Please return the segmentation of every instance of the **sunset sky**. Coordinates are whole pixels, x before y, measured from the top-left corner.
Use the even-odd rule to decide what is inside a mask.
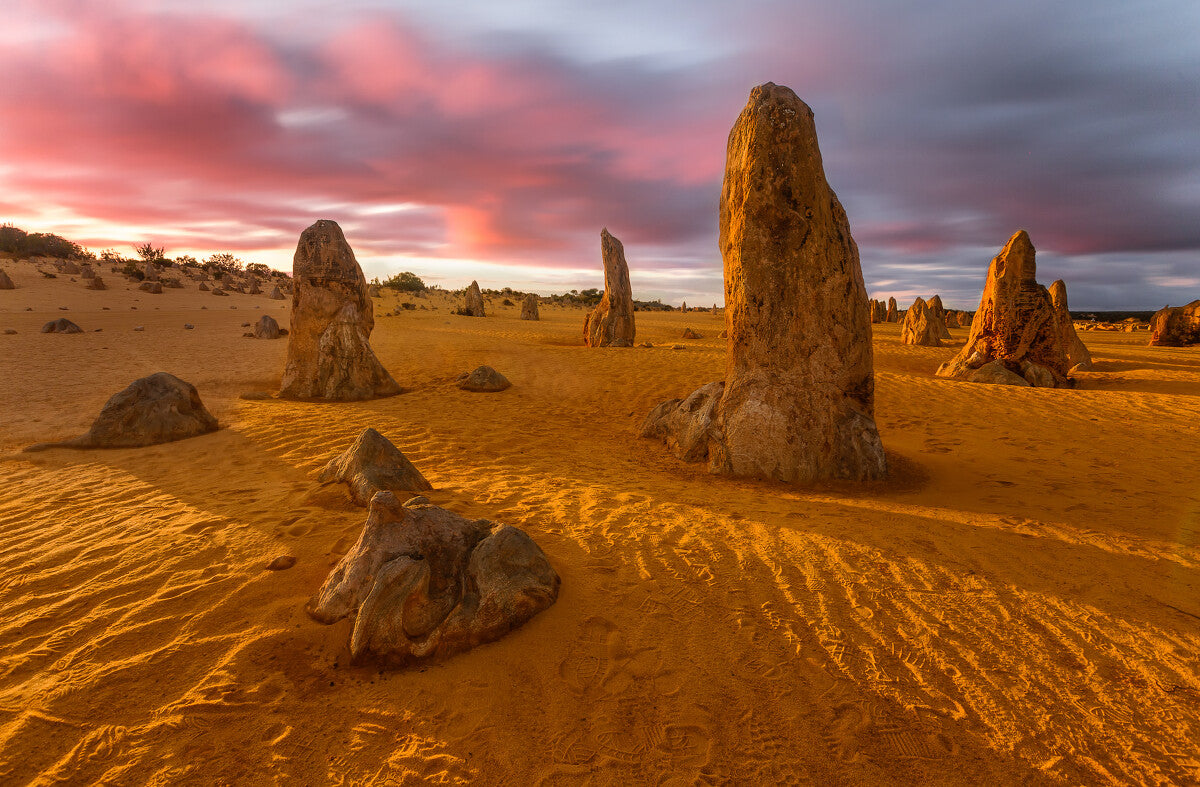
[[[769,80],[792,87],[814,110],[828,178],[847,210],[872,297],[941,294],[949,307],[975,307],[988,261],[1018,227],[1028,229],[1038,250],[1039,280],[1066,279],[1073,308],[1156,308],[1200,298],[1200,2],[1017,1],[1004,3],[922,2],[480,2],[349,0],[339,3],[1,0],[0,50],[0,219],[28,230],[59,233],[96,251],[149,240],[175,254],[225,251],[288,270],[300,230],[320,217],[339,221],[369,277],[411,269],[431,283],[555,291],[601,286],[599,230],[605,225],[624,242],[636,298],[705,304],[722,301],[716,213],[727,135],[753,86]]]

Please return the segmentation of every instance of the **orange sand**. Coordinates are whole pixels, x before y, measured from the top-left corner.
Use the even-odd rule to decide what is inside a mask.
[[[272,783],[650,783],[833,784],[1193,783],[1200,779],[1200,349],[1146,348],[1147,333],[1081,333],[1098,362],[1076,391],[989,387],[933,378],[933,370],[957,349],[900,346],[897,325],[875,326],[878,425],[894,472],[887,484],[809,489],[714,477],[635,435],[650,407],[723,375],[721,319],[707,313],[638,313],[638,338],[655,348],[589,350],[580,346],[583,311],[542,306],[538,324],[493,301],[488,319],[452,317],[448,298],[414,299],[439,309],[378,318],[372,344],[407,393],[373,403],[324,405],[239,400],[240,392],[276,389],[287,342],[243,339],[240,324],[268,311],[286,325],[286,301],[175,290],[152,296],[101,270],[111,290],[101,293],[3,262],[20,288],[0,295],[0,355],[0,783]],[[434,503],[526,529],[564,578],[559,603],[504,640],[433,665],[387,674],[347,665],[349,622],[320,627],[301,608],[358,533],[365,516],[338,487],[318,488],[314,471],[369,425],[391,438],[435,485]],[[136,378],[162,369],[193,383],[223,426],[215,435],[133,451],[16,453],[25,444],[83,433],[108,397]],[[452,386],[454,376],[487,362],[514,382],[503,394],[465,394]],[[41,323],[64,315],[98,334],[40,335]],[[262,570],[282,553],[299,558],[287,572]],[[378,316],[396,306],[391,293],[376,303]],[[678,341],[688,325],[705,338]]]

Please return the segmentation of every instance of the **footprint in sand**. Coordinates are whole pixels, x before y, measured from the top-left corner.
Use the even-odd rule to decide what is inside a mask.
[[[566,658],[559,665],[560,676],[570,689],[580,695],[586,695],[598,689],[610,671],[611,643],[616,631],[616,626],[606,619],[599,617],[590,617],[581,624],[580,631]]]

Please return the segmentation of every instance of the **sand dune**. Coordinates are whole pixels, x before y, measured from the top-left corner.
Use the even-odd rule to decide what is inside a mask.
[[[1200,354],[1189,348],[1145,348],[1146,333],[1081,333],[1097,362],[1075,391],[995,387],[933,378],[967,333],[941,349],[900,345],[898,324],[874,325],[878,423],[893,473],[888,482],[803,488],[714,477],[635,435],[650,407],[723,375],[722,319],[709,313],[638,313],[638,349],[584,349],[581,311],[542,305],[540,322],[519,321],[520,307],[488,303],[488,318],[453,317],[446,297],[378,299],[374,349],[406,393],[353,405],[239,400],[241,392],[277,389],[287,342],[242,339],[242,324],[268,311],[287,327],[286,303],[241,294],[222,299],[188,288],[148,296],[110,275],[105,293],[5,262],[19,289],[0,293],[0,344],[0,752],[0,782],[22,784],[400,783],[409,778],[448,783],[1119,783],[1178,784],[1200,781],[1200,455]],[[558,603],[507,638],[442,662],[395,673],[347,665],[348,620],[326,628],[307,619],[301,607],[357,536],[365,515],[340,486],[318,487],[315,472],[368,425],[389,437],[434,485],[433,503],[521,527],[541,545],[564,581]],[[223,427],[216,434],[142,450],[17,452],[26,444],[82,434],[110,394],[153,371],[168,371],[194,384]],[[454,376],[486,362],[514,383],[501,394],[472,394],[454,388]],[[92,333],[40,335],[41,323],[65,315]],[[385,317],[401,299],[436,308]],[[279,554],[299,558],[289,571],[263,570]],[[679,340],[686,326],[705,338]]]

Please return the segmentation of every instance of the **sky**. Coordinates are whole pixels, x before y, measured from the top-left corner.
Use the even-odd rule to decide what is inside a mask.
[[[727,136],[754,85],[769,81],[790,86],[813,109],[828,179],[847,211],[870,295],[907,302],[939,292],[949,308],[975,308],[989,262],[1016,229],[1028,229],[1038,251],[1039,281],[1066,280],[1073,309],[1152,309],[1200,298],[1200,2],[1021,0],[984,4],[948,0],[815,2],[676,0],[454,2],[449,0],[307,2],[116,0],[0,0],[0,220],[30,231],[55,232],[97,251],[150,241],[173,255],[229,252],[288,270],[300,232],[319,217],[339,221],[369,278],[407,270],[450,289],[470,282],[548,293],[602,286],[599,231],[607,226],[625,245],[636,299],[703,305],[724,300],[717,220]]]

